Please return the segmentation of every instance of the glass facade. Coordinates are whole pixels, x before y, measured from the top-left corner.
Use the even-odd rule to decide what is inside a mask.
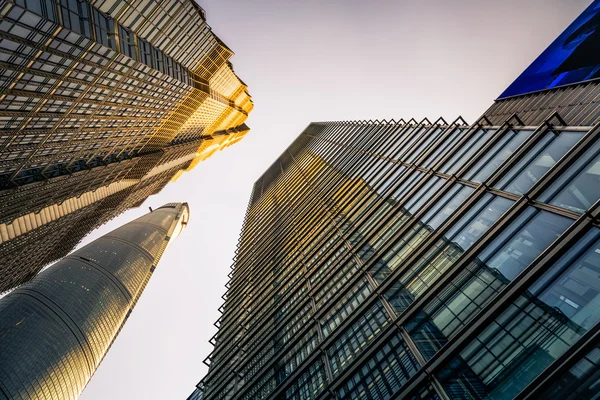
[[[210,340],[216,347],[205,361],[210,370],[196,390],[206,399],[376,399],[399,398],[430,399],[510,399],[519,394],[536,398],[541,392],[533,384],[547,374],[562,374],[565,386],[575,379],[560,369],[561,358],[580,347],[587,336],[597,331],[600,265],[598,242],[598,186],[594,180],[600,137],[593,126],[559,126],[551,119],[538,126],[521,126],[511,120],[499,125],[485,124],[485,118],[470,126],[459,120],[449,124],[440,119],[436,123],[409,121],[330,122],[310,124],[254,185],[216,335]],[[576,373],[588,380],[593,355],[582,358]]]
[[[205,20],[204,11],[192,0],[174,0],[135,4],[119,0],[9,0],[0,7],[0,192],[0,294],[27,281],[47,264],[64,256],[90,231],[124,211],[141,203],[144,199],[216,152],[241,140],[249,130],[245,121],[253,106],[247,87],[235,74],[229,61],[233,53],[211,30]]]
[[[164,206],[121,227],[94,241],[48,268],[29,282],[0,299],[0,399],[76,399],[95,371],[131,312],[168,244],[174,239],[189,220],[189,210],[186,203],[172,203]]]

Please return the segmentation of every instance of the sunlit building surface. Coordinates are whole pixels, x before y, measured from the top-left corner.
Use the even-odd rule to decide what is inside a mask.
[[[210,368],[189,399],[440,399],[593,399],[600,394],[600,166],[600,117],[597,80],[582,73],[586,81],[523,90],[498,100],[479,120],[469,125],[460,118],[455,120],[322,122],[310,124],[254,185],[219,320],[217,334],[211,339],[214,349],[205,362]],[[584,13],[586,38],[590,35],[600,4],[596,2]],[[565,62],[549,83],[564,78]],[[573,45],[574,29],[570,26],[568,37]],[[531,106],[536,96],[541,103]]]
[[[167,247],[177,238],[189,221],[189,210],[186,203],[170,203],[118,228],[85,246],[41,272],[33,279],[0,299],[0,399],[28,399],[53,400],[76,399],[83,390],[126,321]]]
[[[235,74],[229,61],[233,52],[214,35],[205,20],[204,11],[192,0],[137,1],[104,0],[7,0],[0,4],[0,293],[29,280],[45,265],[67,254],[89,231],[139,203],[214,153],[240,140],[250,130],[244,123],[253,105],[246,86]]]

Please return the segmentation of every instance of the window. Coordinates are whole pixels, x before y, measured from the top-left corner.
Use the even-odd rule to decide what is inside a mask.
[[[85,0],[59,0],[58,3],[63,26],[66,28],[90,38],[91,38],[90,16],[90,12],[88,4]]]
[[[407,381],[411,377],[419,370],[419,366],[415,358],[399,334],[396,334],[378,351],[368,360],[364,364],[358,371],[349,378],[345,380],[337,392],[338,398],[343,399],[385,399],[389,398],[401,388]]]
[[[364,314],[359,318],[344,332],[340,336],[329,348],[327,352],[330,358],[330,362],[333,375],[336,376],[340,374],[356,356],[362,352],[369,342],[380,333],[382,328],[386,326],[389,322],[388,316],[380,302],[377,302]]]
[[[143,63],[152,68],[154,68],[154,64],[152,60],[151,46],[148,42],[138,37],[138,45],[139,61]]]
[[[442,166],[439,170],[444,173],[453,174],[457,172],[463,164],[473,156],[493,135],[497,131],[490,129],[481,129],[476,132],[461,146],[456,151]]]
[[[369,284],[365,279],[354,286],[342,299],[337,302],[323,318],[321,325],[324,337],[329,336],[348,316],[364,302],[371,292],[371,289]]]
[[[432,245],[428,251],[418,260],[401,276],[396,284],[384,295],[396,309],[399,315],[406,307],[423,294],[425,290],[435,283],[440,276],[453,265],[495,222],[512,204],[510,200],[487,194],[452,226],[445,236]]]
[[[571,166],[540,196],[540,200],[548,203],[554,205],[578,212],[584,212],[600,198],[600,140],[597,140],[593,146],[589,149]]]
[[[569,250],[518,298],[497,317],[471,342],[460,351],[460,355],[439,371],[438,376],[451,398],[496,399],[508,399],[513,398],[547,368],[550,364],[564,353],[600,320],[600,285],[597,280],[600,275],[600,229],[593,228]]]
[[[27,10],[47,18],[47,19],[57,22],[57,17],[53,0],[17,0],[14,2]]]
[[[130,31],[123,27],[124,26],[119,25],[119,40],[121,53],[133,59],[137,59],[134,34]]]
[[[512,193],[521,195],[525,193],[551,168],[555,165],[558,161],[582,136],[583,132],[548,132],[520,161],[509,170],[496,186],[499,188]]]
[[[600,348],[595,347],[570,369],[554,380],[539,398],[550,399],[578,400],[579,399],[595,399],[600,391]]]
[[[285,394],[285,400],[312,400],[316,398],[324,388],[327,381],[324,365],[321,359],[317,359],[290,387]]]
[[[447,339],[464,326],[506,286],[554,241],[572,223],[570,219],[550,213],[529,208],[512,223],[469,264],[466,269],[446,287],[443,292],[423,308],[406,326],[415,343],[425,358],[429,359],[446,343]]]
[[[114,21],[109,17],[99,11],[95,8],[93,8],[95,38],[97,42],[115,50],[116,50],[115,35],[115,30]]]
[[[370,272],[376,281],[380,283],[408,257],[414,249],[419,247],[430,235],[434,229],[436,229],[457,209],[474,189],[458,184],[452,187],[446,194],[433,205],[427,213],[408,230],[402,236],[394,245],[374,266],[370,268]]]
[[[158,49],[154,47],[152,47],[152,53],[154,61],[154,68],[164,73],[165,71],[164,66],[164,62],[163,53]]]
[[[504,161],[509,158],[520,145],[531,135],[532,131],[526,130],[515,132],[511,131],[507,133],[473,165],[465,175],[466,179],[481,183],[487,179],[497,168],[501,166]]]

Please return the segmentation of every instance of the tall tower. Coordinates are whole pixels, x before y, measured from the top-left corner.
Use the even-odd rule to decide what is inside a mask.
[[[89,381],[127,319],[166,249],[181,232],[190,219],[187,203],[170,203],[118,228],[76,251],[43,271],[33,279],[0,299],[0,399],[38,399],[51,400],[76,399]]]
[[[211,30],[206,22],[204,12],[193,0],[168,0],[155,2],[90,0],[7,0],[0,4],[0,153],[0,293],[27,281],[45,265],[65,255],[91,230],[141,202],[214,153],[239,141],[250,130],[244,123],[253,106],[247,87],[236,75],[229,60],[233,53]]]
[[[219,400],[294,399],[588,399],[598,395],[600,330],[600,113],[598,106],[599,52],[577,51],[600,47],[599,1],[594,2],[515,84],[473,125],[461,120],[340,121],[311,123],[254,185],[219,320],[219,332],[210,341],[216,346],[205,362],[210,368],[189,399]]]

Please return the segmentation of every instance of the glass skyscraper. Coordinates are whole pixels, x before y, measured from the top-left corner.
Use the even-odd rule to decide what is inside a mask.
[[[577,50],[595,37],[595,49],[600,48],[595,32],[600,3],[596,1],[473,125],[462,120],[336,121],[311,124],[255,183],[244,222],[216,334],[210,341],[216,347],[206,360],[209,370],[189,399],[509,399],[593,399],[600,394],[600,163],[600,125],[598,69]]]
[[[118,228],[81,248],[43,271],[30,281],[0,299],[0,399],[26,399],[53,400],[76,399],[85,387],[127,319],[166,249],[179,235],[189,221],[189,209],[186,203],[170,203]]]
[[[157,2],[110,0],[8,0],[0,3],[0,293],[29,280],[45,265],[65,255],[91,230],[141,202],[215,152],[239,141],[250,130],[244,123],[253,106],[245,84],[235,74],[229,61],[233,53],[211,30],[206,22],[204,12],[193,0],[168,0]]]

